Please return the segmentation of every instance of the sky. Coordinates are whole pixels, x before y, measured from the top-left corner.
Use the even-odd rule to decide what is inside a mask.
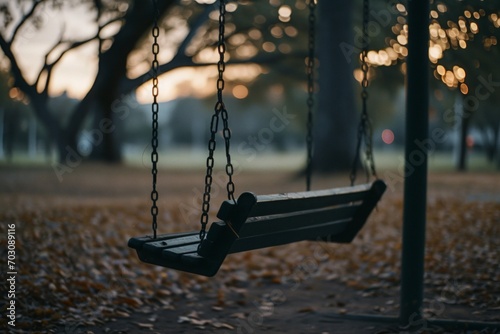
[[[45,55],[56,43],[61,36],[61,31],[63,38],[71,39],[85,38],[94,34],[96,29],[92,12],[82,5],[73,8],[64,10],[63,13],[49,9],[43,9],[39,12],[42,17],[41,27],[37,29],[29,22],[20,30],[13,46],[19,65],[30,83],[34,82],[43,65]],[[92,42],[73,51],[67,53],[54,69],[54,73],[49,91],[51,95],[56,96],[65,92],[72,98],[81,99],[90,88],[97,72],[97,58],[96,54],[97,42]],[[198,69],[187,68],[173,71],[160,77],[160,101],[168,101],[193,91],[206,92],[201,96],[210,94],[212,90],[205,89],[210,85],[209,78],[215,74],[216,68]],[[151,88],[149,82],[138,89],[137,94],[139,101],[145,103],[150,102]],[[2,33],[8,37],[12,33],[11,29]],[[159,51],[168,54],[169,50],[163,49]],[[18,15],[16,19],[20,18],[18,9]],[[0,0],[0,2],[11,0]],[[187,87],[188,82],[192,83]]]
[[[61,36],[61,31],[65,30],[62,38],[83,38],[92,34],[91,25],[92,16],[81,5],[63,14],[52,10],[43,9],[39,12],[42,16],[42,22],[39,30],[29,23],[20,30],[13,46],[17,61],[30,83],[35,81],[36,77],[42,68],[45,54],[49,51]],[[96,42],[82,47],[75,52],[68,53],[54,69],[53,84],[50,91],[51,95],[58,95],[65,91],[71,96],[77,98],[82,96],[84,91],[89,89],[97,69],[95,55]],[[6,35],[10,37],[11,30]]]

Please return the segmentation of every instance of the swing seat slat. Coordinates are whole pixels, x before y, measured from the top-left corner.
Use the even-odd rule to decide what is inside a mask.
[[[216,274],[228,254],[291,243],[306,240],[319,240],[342,243],[350,243],[365,223],[368,217],[386,189],[385,183],[378,179],[374,183],[350,187],[316,191],[257,196],[248,192],[241,194],[236,204],[229,201],[223,202],[217,216],[221,221],[213,222],[200,246],[199,232],[180,233],[160,235],[155,239],[148,237],[130,238],[129,247],[136,249],[140,259],[144,262],[211,277]]]

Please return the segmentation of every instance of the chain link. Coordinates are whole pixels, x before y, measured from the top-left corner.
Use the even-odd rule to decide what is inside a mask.
[[[206,161],[206,166],[207,168],[205,178],[205,184],[202,207],[202,213],[200,222],[201,224],[200,236],[200,240],[203,240],[206,234],[206,227],[208,223],[209,217],[208,213],[210,209],[211,187],[213,178],[212,176],[214,164],[214,157],[213,157],[216,146],[216,140],[215,140],[218,127],[219,118],[218,113],[214,113],[211,119],[210,130],[211,134],[210,139],[208,145],[209,154]]]
[[[368,57],[369,35],[368,30],[370,10],[370,0],[363,0],[363,29],[364,39],[362,55],[362,73],[363,71],[362,90],[361,95],[363,103],[363,132],[365,144],[365,156],[372,176],[376,179],[378,178],[376,171],[373,152],[373,144],[372,140],[373,136],[373,129],[368,112],[368,88],[369,84],[368,77],[369,68],[368,61]],[[368,173],[368,167],[367,169],[367,175]]]
[[[367,165],[368,165],[366,169],[367,179],[369,178],[369,171],[373,177],[377,178],[377,175],[374,161],[373,150],[373,141],[372,143],[373,132],[371,122],[368,113],[368,108],[367,104],[369,95],[368,90],[369,82],[368,77],[369,67],[367,59],[369,42],[368,26],[369,22],[369,0],[363,0],[363,20],[362,27],[363,43],[360,57],[361,59],[361,65],[362,77],[361,86],[362,112],[357,133],[357,143],[355,156],[350,176],[351,185],[354,185],[356,177],[359,160],[360,160],[361,146],[363,140],[365,144],[365,157]]]
[[[309,23],[308,41],[308,54],[306,66],[307,80],[307,90],[308,94],[307,103],[308,112],[307,117],[307,131],[306,140],[307,150],[306,173],[306,189],[308,192],[311,188],[311,183],[313,164],[313,118],[314,96],[314,82],[315,60],[315,21],[316,23],[315,11],[316,5],[315,0],[309,0],[309,15],[308,19]]]
[[[152,149],[151,157],[152,167],[152,189],[151,196],[152,204],[151,208],[153,236],[156,240],[157,234],[157,226],[158,208],[157,203],[158,199],[157,182],[157,177],[158,171],[157,167],[158,159],[158,154],[157,150],[158,146],[158,113],[159,109],[158,98],[159,92],[158,79],[158,75],[159,61],[158,63],[159,46],[158,42],[159,32],[158,22],[159,16],[159,12],[157,0],[153,0],[154,15],[153,13],[154,21],[152,30],[153,42],[152,47],[153,59],[151,64],[153,77],[152,96],[153,96],[152,111],[152,137],[151,141]]]
[[[225,62],[224,58],[226,49],[225,38],[225,16],[226,10],[225,6],[226,0],[220,0],[219,5],[219,29],[218,44],[217,48],[219,56],[219,60],[217,64],[218,73],[217,86],[217,100],[211,120],[210,129],[210,139],[208,145],[209,152],[206,163],[206,167],[205,186],[203,198],[201,219],[200,220],[201,227],[199,235],[202,242],[206,235],[206,227],[208,223],[209,217],[213,169],[214,165],[214,153],[216,146],[216,135],[218,130],[219,116],[222,116],[223,128],[223,137],[225,141],[226,163],[226,173],[228,177],[227,190],[229,200],[234,200],[234,196],[235,186],[232,178],[234,173],[234,169],[231,161],[230,148],[231,132],[229,128],[228,117],[228,113],[223,102],[222,94],[225,84],[223,76],[225,69]]]
[[[223,102],[222,95],[224,87],[224,80],[223,76],[225,69],[225,53],[226,49],[225,38],[225,24],[226,4],[226,0],[221,0],[219,10],[219,36],[218,51],[219,55],[218,68],[218,75],[217,92],[218,100],[214,111],[221,114],[223,123],[223,137],[225,141],[226,165],[226,173],[228,177],[228,182],[226,187],[229,200],[235,201],[234,196],[235,186],[232,178],[234,173],[234,169],[231,161],[230,148],[231,132],[229,128],[228,117],[228,113]]]
[[[228,177],[228,181],[226,187],[227,192],[229,200],[236,202],[234,197],[235,185],[233,181],[234,168],[232,164],[230,152],[230,146],[231,132],[229,128],[228,121],[228,112],[224,107],[221,111],[221,114],[223,122],[223,135],[225,142],[226,164],[226,173]]]

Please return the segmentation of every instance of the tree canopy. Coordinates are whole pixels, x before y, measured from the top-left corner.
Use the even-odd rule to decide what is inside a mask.
[[[12,77],[9,81],[17,98],[29,101],[35,114],[57,145],[60,162],[64,161],[69,152],[75,152],[81,129],[88,125],[101,132],[100,140],[94,147],[94,157],[111,161],[121,161],[119,131],[114,131],[125,114],[133,109],[125,101],[125,96],[132,94],[150,79],[152,7],[150,1],[110,0],[91,1],[33,0],[0,4],[0,18],[5,28],[0,35],[0,47],[3,53],[2,67],[8,69]],[[252,96],[279,98],[296,97],[297,88],[305,96],[304,60],[307,54],[307,5],[306,1],[270,0],[253,2],[245,1],[229,2],[227,6],[226,33],[228,70],[226,91],[253,102]],[[491,152],[497,152],[500,115],[494,107],[498,100],[498,68],[494,65],[498,55],[499,11],[492,2],[443,0],[432,2],[429,56],[436,84],[460,94],[465,106],[465,126],[471,118],[483,131]],[[210,1],[158,1],[162,18],[160,73],[166,73],[182,67],[202,68],[213,65],[216,57],[217,19],[216,6]],[[384,119],[391,112],[384,99],[391,98],[403,83],[407,39],[406,10],[404,3],[371,0],[369,24],[370,42],[368,60],[371,65],[369,76],[375,94],[371,94],[372,104],[384,105],[384,110],[375,110],[374,117]],[[95,74],[90,85],[76,106],[67,111],[68,115],[63,121],[52,112],[48,102],[52,98],[55,80],[64,73],[64,61],[83,48],[91,49],[94,68]],[[46,44],[38,63],[34,62],[27,69],[25,52],[20,52],[20,44],[33,41],[36,32],[61,13],[80,13],[89,14],[88,26],[79,35],[62,21],[60,27],[51,33],[51,42]],[[359,1],[352,6],[353,22],[346,24],[338,22],[337,32],[348,31],[352,38],[349,58],[355,61],[359,59],[361,6]],[[177,93],[192,94],[197,90],[212,94],[216,87],[186,78],[186,82],[176,87]],[[341,89],[350,80],[348,71],[337,79],[336,89]],[[360,72],[356,62],[344,67],[354,71],[354,76],[359,82]],[[329,43],[324,42],[318,46],[319,53]],[[215,79],[215,70],[208,74],[208,79]],[[319,73],[325,76],[325,60]],[[343,14],[338,21],[349,18]],[[328,138],[325,143],[336,141]]]
[[[113,113],[120,105],[124,95],[132,93],[151,78],[149,67],[151,58],[149,33],[152,21],[152,10],[150,2],[128,1],[86,1],[82,3],[55,1],[23,1],[21,6],[17,7],[12,4],[2,5],[0,13],[7,29],[0,37],[0,44],[14,80],[13,85],[29,99],[38,118],[48,128],[59,148],[60,158],[63,162],[69,146],[74,152],[79,131],[90,114],[95,120],[98,129],[102,128],[102,120],[117,118]],[[291,45],[299,33],[300,25],[292,13],[293,6],[275,4],[228,3],[228,14],[226,31],[228,58],[228,64],[251,63],[264,64],[283,59],[283,54],[289,54],[296,48]],[[216,40],[217,22],[214,4],[201,4],[194,1],[183,1],[179,4],[173,1],[160,1],[162,35],[161,42],[163,52],[160,67],[160,74],[182,67],[212,66]],[[55,12],[73,9],[82,5],[95,16],[91,35],[80,39],[65,34],[64,26],[60,28],[59,37],[44,55],[44,62],[34,80],[30,80],[26,69],[18,62],[24,55],[16,52],[16,46],[27,27],[41,27],[47,18],[46,11]],[[57,66],[63,58],[76,49],[89,44],[94,46],[97,59],[97,68],[94,82],[80,102],[70,113],[67,123],[63,124],[52,115],[47,105],[54,76],[58,75]],[[102,142],[95,146],[95,151],[102,151],[102,156],[112,161],[120,159],[114,131],[102,131]],[[242,71],[228,71],[227,77],[237,85],[239,81],[250,81],[265,70],[257,66],[245,76]],[[234,20],[231,15],[238,8],[238,20]]]

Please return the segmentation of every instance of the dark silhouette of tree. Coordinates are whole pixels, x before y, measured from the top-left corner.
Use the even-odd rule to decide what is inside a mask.
[[[456,92],[463,105],[463,110],[456,113],[449,109],[444,111],[442,124],[449,127],[458,125],[460,130],[459,153],[456,169],[466,170],[467,146],[466,140],[472,124],[482,129],[483,140],[489,160],[494,160],[496,155],[500,157],[499,143],[500,114],[495,106],[500,100],[500,72],[496,63],[500,55],[498,40],[500,36],[500,13],[497,3],[477,0],[471,1],[444,0],[431,2],[431,12],[429,56],[435,81],[431,86],[435,89],[445,88]],[[386,33],[388,37],[385,47],[373,52],[374,57],[370,58],[374,67],[391,66],[398,64],[403,64],[400,68],[404,74],[404,63],[407,51],[406,7],[402,3],[395,5],[399,12],[396,23],[390,25],[391,32]],[[388,52],[391,61],[384,64],[380,57],[380,51]]]
[[[354,82],[353,72],[358,58],[354,55],[346,55],[341,45],[353,45],[352,18],[353,5],[351,1],[320,1],[318,5],[318,57],[319,63],[318,86],[319,86],[317,111],[315,116],[313,169],[319,172],[346,171],[350,169],[354,158],[356,142],[356,128],[357,112],[354,97]]]
[[[5,26],[10,28],[10,34],[0,34],[0,46],[10,64],[10,71],[14,79],[14,86],[21,90],[29,100],[33,110],[39,121],[44,125],[57,147],[60,161],[64,162],[70,154],[74,163],[82,159],[77,152],[77,136],[83,122],[92,110],[96,110],[100,118],[99,124],[102,135],[99,147],[103,152],[103,157],[108,161],[120,161],[120,156],[114,146],[112,124],[113,119],[110,107],[118,93],[117,88],[126,73],[126,64],[128,55],[150,27],[152,7],[150,2],[137,1],[129,3],[125,1],[115,2],[89,1],[96,13],[96,33],[92,36],[78,40],[74,40],[64,34],[63,28],[59,39],[45,55],[43,65],[34,81],[30,83],[18,62],[18,58],[23,56],[14,54],[13,45],[24,26],[30,24],[40,25],[43,18],[43,10],[55,10],[74,5],[74,2],[42,1],[30,2],[28,7],[20,6],[21,16],[19,20],[14,20],[15,7],[8,4],[2,5],[0,9]],[[73,111],[68,123],[64,125],[51,113],[48,105],[50,84],[53,78],[53,71],[55,67],[64,57],[67,53],[93,41],[99,41],[99,59],[98,72],[94,83],[83,99]],[[100,35],[104,29],[119,21],[122,25],[118,33],[110,38],[104,38]],[[160,1],[159,10],[163,13],[168,7],[173,5],[174,1]],[[112,41],[111,47],[105,47],[106,41]],[[123,4],[128,4],[128,8]]]
[[[44,63],[35,81],[28,81],[17,61],[22,55],[15,54],[12,47],[20,30],[31,22],[41,22],[43,18],[39,10],[57,10],[76,5],[78,2],[46,1],[32,1],[20,7],[21,15],[17,21],[12,14],[15,8],[9,5],[1,5],[0,12],[10,34],[0,34],[0,46],[9,62],[15,85],[29,98],[36,116],[48,131],[57,145],[60,162],[56,167],[62,174],[71,165],[82,159],[77,150],[77,139],[85,121],[91,120],[92,127],[97,131],[94,141],[93,158],[111,162],[121,162],[120,140],[117,136],[116,123],[130,112],[130,107],[124,103],[124,97],[152,78],[148,70],[132,78],[128,74],[128,68],[137,65],[131,63],[131,55],[136,54],[147,65],[150,61],[150,31],[152,20],[152,10],[150,1],[91,1],[85,2],[95,16],[96,34],[83,39],[73,40],[62,31],[60,38],[46,54]],[[339,46],[344,42],[353,45],[353,30],[352,11],[361,8],[350,3],[321,1],[318,11],[318,52],[320,60],[319,82],[320,86],[315,131],[315,150],[314,163],[317,171],[347,170],[352,162],[355,143],[355,131],[358,117],[354,97],[353,69],[357,66],[358,56],[356,52],[346,57]],[[305,80],[304,61],[307,45],[307,7],[305,2],[287,1],[280,2],[233,3],[237,8],[236,12],[228,11],[226,35],[229,64],[255,63],[264,66],[271,64],[266,72],[274,72],[286,82],[287,90],[289,82],[296,82],[302,85]],[[185,23],[188,32],[179,42],[169,42],[175,51],[172,57],[160,65],[160,74],[181,67],[213,66],[213,61],[205,61],[199,56],[203,50],[215,50],[217,25],[214,5],[201,5],[192,1],[185,1],[180,5],[173,1],[158,1],[162,15],[161,26],[166,31],[175,28],[173,17]],[[98,42],[98,70],[93,85],[76,107],[72,109],[66,123],[59,120],[49,108],[49,88],[54,75],[54,69],[67,53],[94,41]],[[121,25],[119,31],[111,36],[105,36],[104,29],[117,24]],[[283,17],[282,13],[292,13],[287,17]],[[304,112],[306,107],[304,90]]]
[[[10,35],[0,34],[0,46],[10,64],[10,70],[15,80],[13,85],[20,89],[29,99],[37,117],[48,130],[57,146],[61,164],[58,168],[68,168],[64,164],[65,160],[80,160],[77,150],[77,142],[78,134],[84,122],[89,116],[93,116],[94,129],[98,132],[93,156],[97,159],[112,162],[121,162],[120,146],[117,141],[114,121],[118,117],[124,118],[130,109],[122,103],[125,95],[132,93],[141,85],[151,79],[151,73],[147,71],[133,78],[127,77],[129,56],[145,45],[145,50],[151,50],[150,42],[147,37],[150,33],[153,9],[150,1],[89,1],[88,5],[96,15],[96,34],[81,40],[73,40],[61,33],[61,37],[45,55],[45,62],[34,82],[29,82],[18,63],[18,59],[24,55],[15,55],[12,47],[21,29],[30,22],[40,22],[43,18],[38,11],[45,10],[55,10],[73,5],[74,2],[32,1],[28,8],[20,7],[21,18],[16,21],[12,13],[17,9],[9,5],[1,5],[0,12],[6,26],[10,27]],[[62,124],[48,109],[49,90],[54,68],[68,52],[94,41],[99,42],[98,57],[98,71],[92,86],[81,101],[72,111],[67,124]],[[178,6],[173,1],[158,1],[160,14],[166,17],[160,23],[165,30],[177,28],[168,20],[174,17],[185,21],[188,29],[186,36],[176,46],[176,51],[172,58],[160,65],[160,74],[182,67],[213,66],[213,62],[200,61],[196,58],[203,49],[216,47],[216,39],[213,33],[217,27],[217,19],[209,16],[217,9],[215,5],[203,5],[187,1]],[[281,59],[281,53],[267,52],[261,53],[253,52],[252,47],[257,50],[272,32],[268,29],[258,30],[254,22],[261,4],[253,6],[242,5],[242,14],[237,25],[232,22],[230,13],[228,13],[228,52],[231,56],[230,64],[251,63],[268,63]],[[102,32],[109,26],[118,23],[122,25],[115,35],[104,38]],[[262,15],[258,20],[262,26],[268,27],[278,22],[278,15],[273,21]],[[253,31],[253,38],[244,37],[244,44],[236,35]],[[150,60],[150,52],[143,59],[147,64]],[[248,48],[242,55],[237,56],[243,48]],[[268,8],[262,13],[270,13]]]
[[[497,4],[492,2],[476,1],[444,1],[434,3],[431,9],[432,22],[430,28],[431,41],[430,52],[430,59],[435,64],[434,77],[451,89],[456,89],[459,93],[463,102],[463,112],[455,116],[455,121],[460,122],[460,152],[456,168],[460,170],[466,170],[467,137],[471,124],[475,124],[483,129],[483,137],[488,159],[493,160],[498,151],[498,136],[500,125],[500,113],[492,107],[500,101],[500,71],[496,63],[500,56],[500,47],[497,42],[500,37],[500,12]]]

